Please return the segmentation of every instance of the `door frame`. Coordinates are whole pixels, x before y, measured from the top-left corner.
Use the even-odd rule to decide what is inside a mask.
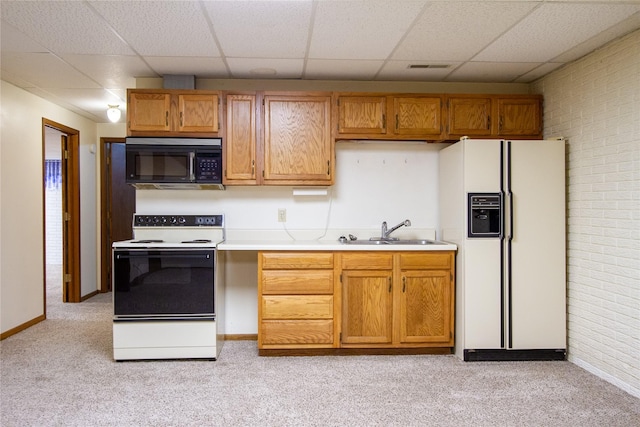
[[[46,128],[49,127],[57,130],[67,135],[67,148],[66,153],[62,153],[62,161],[67,161],[66,172],[62,177],[63,239],[62,257],[63,255],[63,302],[81,302],[81,275],[80,244],[80,185],[79,162],[79,131],[48,119],[42,117],[42,168],[44,176],[45,160]],[[44,312],[46,316],[46,232],[43,232],[43,272]],[[43,231],[46,230],[46,196],[43,183],[41,188],[43,204]]]
[[[99,290],[102,293],[111,291],[110,268],[111,264],[110,260],[111,256],[110,228],[111,220],[112,204],[110,200],[110,194],[109,185],[111,181],[111,167],[110,163],[112,143],[125,143],[125,138],[121,137],[100,137],[100,225],[101,229],[100,234],[100,241],[101,255],[100,259],[101,267],[101,280]]]

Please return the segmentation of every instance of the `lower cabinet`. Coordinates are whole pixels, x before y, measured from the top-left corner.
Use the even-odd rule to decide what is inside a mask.
[[[379,251],[309,252],[292,251],[288,252],[260,252],[259,257],[259,320],[258,347],[262,350],[345,349],[452,349],[454,341],[454,283],[455,253],[451,251],[427,251],[421,252]]]
[[[259,297],[258,318],[259,322],[258,335],[258,349],[332,348],[336,345],[334,315],[334,255],[329,252],[297,252],[260,252],[258,263],[258,287]]]

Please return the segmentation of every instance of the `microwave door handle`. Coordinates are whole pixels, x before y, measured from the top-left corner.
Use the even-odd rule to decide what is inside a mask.
[[[195,151],[194,153],[193,151],[189,153],[189,181],[191,182],[195,182],[194,166],[195,162]]]

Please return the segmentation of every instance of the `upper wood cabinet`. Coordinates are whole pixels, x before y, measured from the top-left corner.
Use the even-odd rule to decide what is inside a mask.
[[[438,95],[364,94],[335,94],[334,106],[336,110],[337,132],[336,139],[440,139],[442,132],[442,96]]]
[[[449,96],[448,103],[448,135],[453,136],[491,136],[491,111],[492,101],[490,97]]]
[[[542,97],[538,95],[447,95],[448,116],[447,139],[452,140],[463,136],[480,137],[513,138],[542,138]]]
[[[254,92],[252,93],[228,93],[225,98],[226,128],[226,135],[223,140],[224,148],[223,152],[225,170],[224,185],[332,185],[334,177],[334,146],[331,133],[330,94],[314,92],[305,93],[293,92]]]
[[[256,137],[257,129],[256,113],[257,115],[256,104],[257,98],[256,94],[231,94],[226,96],[226,136],[223,140],[224,170],[225,185],[241,184],[249,185],[258,183],[257,171],[259,166],[257,162],[258,141]]]
[[[425,136],[425,135],[439,137],[442,132],[442,98],[439,96],[395,96],[393,99],[393,114],[394,124],[393,134],[398,135]]]
[[[366,134],[381,135],[386,134],[386,97],[382,96],[339,96],[337,100],[338,110],[338,134]]]
[[[219,131],[219,92],[215,91],[162,89],[127,89],[127,136],[192,136],[196,137],[211,136],[217,136]]]
[[[265,93],[264,98],[264,160],[262,180],[264,184],[285,185],[329,185],[333,183],[334,153],[331,132],[331,116],[330,112],[331,98],[330,94],[305,94],[301,95],[289,94]]]
[[[500,135],[513,137],[524,136],[537,136],[542,137],[542,101],[541,97],[497,97],[495,100],[498,120],[496,132]]]

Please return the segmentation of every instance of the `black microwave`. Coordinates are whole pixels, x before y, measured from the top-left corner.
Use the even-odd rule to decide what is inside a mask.
[[[126,160],[126,182],[138,188],[147,189],[178,189],[182,188],[189,189],[195,188],[206,189],[222,189],[222,138],[168,138],[128,137],[125,144]]]

